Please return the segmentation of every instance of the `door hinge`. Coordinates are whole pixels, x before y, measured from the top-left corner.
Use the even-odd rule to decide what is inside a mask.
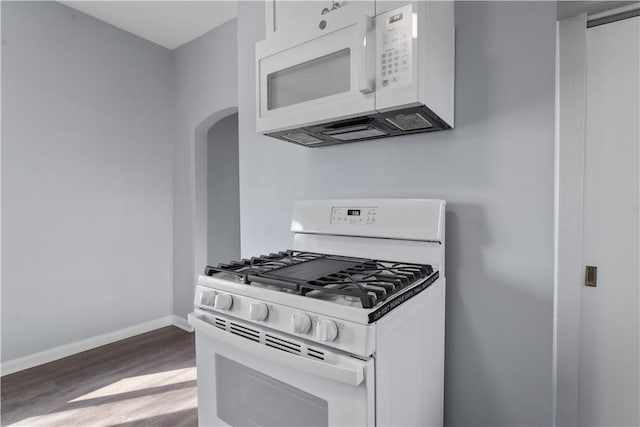
[[[595,266],[586,266],[585,271],[585,286],[596,287],[597,285],[597,267]]]

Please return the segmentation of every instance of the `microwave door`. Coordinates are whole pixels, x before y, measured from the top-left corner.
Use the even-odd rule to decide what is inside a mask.
[[[347,118],[370,114],[375,110],[374,94],[375,64],[375,34],[372,15],[367,13],[370,2],[354,2],[343,8],[322,16],[316,21],[310,22],[308,28],[296,35],[275,33],[269,38],[256,44],[257,96],[257,132],[265,133],[305,126],[336,118]]]

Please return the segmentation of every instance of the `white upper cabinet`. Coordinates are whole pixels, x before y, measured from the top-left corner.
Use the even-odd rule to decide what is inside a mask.
[[[285,0],[266,0],[265,5],[266,31],[266,37],[268,38],[275,32],[297,32],[300,26],[307,26],[310,22],[317,21],[318,23],[322,20],[322,16],[347,6],[352,6],[353,3],[370,3],[371,15],[374,13],[374,1],[350,1],[346,0],[342,1],[320,0],[299,0],[295,1]]]

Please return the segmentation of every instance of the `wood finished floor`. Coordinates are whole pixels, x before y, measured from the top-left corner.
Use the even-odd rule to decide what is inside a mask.
[[[33,368],[1,377],[1,426],[165,426],[169,427],[186,426],[197,426],[197,403],[194,335],[174,327],[166,327]]]

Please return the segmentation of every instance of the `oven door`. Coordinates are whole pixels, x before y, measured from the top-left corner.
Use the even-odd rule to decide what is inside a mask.
[[[257,132],[267,133],[320,123],[324,121],[366,115],[374,112],[375,47],[374,12],[373,1],[352,2],[345,6],[300,25],[295,32],[275,32],[268,38],[256,44],[257,100]]]
[[[229,317],[198,311],[189,315],[189,322],[195,328],[198,381],[198,413],[200,426],[374,426],[374,361],[357,359],[341,353],[333,353],[324,348],[309,346],[286,335],[276,334]]]

